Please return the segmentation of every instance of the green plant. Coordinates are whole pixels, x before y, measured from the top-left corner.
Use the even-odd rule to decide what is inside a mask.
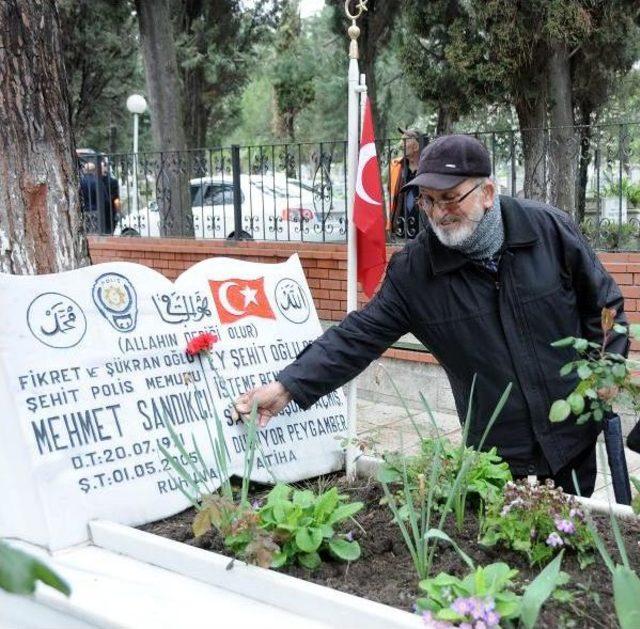
[[[552,343],[552,347],[571,347],[582,357],[564,365],[560,371],[560,376],[566,376],[575,371],[579,379],[579,383],[574,390],[566,399],[553,401],[548,418],[553,422],[565,421],[571,414],[577,416],[576,424],[583,424],[589,420],[602,421],[606,414],[612,412],[612,403],[624,397],[628,398],[636,411],[640,410],[640,387],[636,380],[637,372],[630,369],[635,362],[619,354],[607,352],[606,345],[612,333],[623,334],[631,333],[636,339],[640,333],[640,325],[634,323],[628,328],[615,322],[616,310],[603,308],[601,318],[601,326],[603,333],[603,339],[601,345],[583,338],[567,337]]]
[[[598,550],[612,577],[615,610],[621,629],[637,629],[640,625],[640,581],[640,577],[631,567],[622,535],[616,518],[610,507],[609,512],[611,525],[622,564],[615,563],[607,550],[603,540],[589,514],[586,515],[586,520]],[[580,492],[577,477],[574,470],[572,474],[574,485],[579,495]]]
[[[461,579],[446,573],[441,573],[434,578],[421,581],[419,586],[429,597],[417,600],[416,611],[422,614],[424,619],[434,625],[439,621],[444,621],[461,626],[490,628],[504,626],[505,622],[519,620],[528,629],[535,627],[542,606],[558,587],[568,582],[568,575],[560,571],[562,556],[562,551],[526,588],[522,596],[515,592],[516,584],[514,580],[518,571],[501,562],[477,568],[465,577]]]
[[[437,438],[434,442],[434,455],[428,477],[423,472],[417,475],[418,487],[415,491],[409,479],[407,459],[401,458],[401,471],[383,464],[378,471],[378,479],[382,485],[386,501],[394,516],[394,520],[398,525],[419,577],[423,579],[428,578],[438,542],[443,541],[451,545],[466,564],[473,569],[473,562],[443,530],[446,517],[455,504],[465,506],[467,489],[464,485],[469,471],[475,460],[475,456],[463,444],[460,448],[460,467],[451,484],[449,493],[443,505],[438,505],[436,497],[437,481],[441,474],[444,460],[441,441]],[[509,384],[503,393],[486,427],[479,446],[481,449],[488,434],[507,400],[513,384]],[[476,378],[474,376],[462,443],[466,443],[470,426],[471,408]],[[400,485],[400,494],[403,504],[399,502],[390,487],[391,483]],[[436,509],[440,511],[440,516],[437,526],[432,526]],[[431,411],[425,399],[421,396],[428,413],[432,417]]]
[[[24,595],[32,594],[35,590],[38,580],[68,596],[72,592],[67,582],[45,564],[33,556],[15,548],[0,540],[0,588],[10,593]]]
[[[433,619],[454,622],[464,622],[474,606],[487,626],[496,626],[501,621],[519,616],[520,602],[518,596],[513,590],[515,586],[514,578],[519,570],[511,569],[507,564],[499,562],[483,567],[478,567],[462,579],[446,573],[440,573],[436,577],[420,581],[419,588],[427,594],[427,598],[417,599],[416,606],[418,613],[430,612]]]
[[[633,497],[631,505],[633,510],[635,514],[640,514],[640,479],[632,477],[630,479],[636,491],[636,495]]]
[[[228,468],[228,456],[221,423],[218,414],[214,413],[216,428],[216,438],[211,433],[208,420],[204,417],[210,442],[215,474],[221,484],[217,490],[210,480],[211,475],[199,446],[192,434],[192,439],[195,462],[187,451],[169,421],[165,422],[172,441],[181,457],[172,456],[164,446],[159,445],[160,450],[184,484],[176,481],[176,485],[188,499],[196,510],[192,527],[195,537],[203,535],[214,528],[222,535],[225,546],[231,550],[234,556],[261,567],[270,567],[275,554],[280,550],[273,537],[261,527],[258,514],[248,499],[249,481],[254,464],[257,440],[256,408],[245,421],[247,432],[247,442],[244,460],[244,470],[239,492],[234,492]],[[180,461],[188,461],[188,470]]]
[[[222,535],[226,547],[237,557],[262,567],[280,567],[296,560],[309,569],[317,568],[321,562],[320,553],[325,551],[342,560],[354,562],[360,555],[360,546],[347,535],[336,532],[335,525],[351,517],[364,506],[360,502],[344,504],[346,498],[333,488],[318,495],[309,490],[299,490],[277,483],[267,496],[266,503],[261,507],[258,502],[250,503],[248,499],[249,480],[258,444],[257,436],[256,407],[245,421],[247,429],[247,440],[242,481],[240,491],[236,494],[230,480],[228,469],[228,457],[224,442],[221,423],[216,413],[216,438],[209,434],[217,476],[221,483],[219,491],[209,485],[206,467],[198,444],[193,439],[193,446],[197,456],[197,465],[189,456],[169,421],[167,429],[183,460],[189,460],[190,472],[185,468],[177,457],[168,458],[172,466],[189,489],[181,489],[197,511],[193,524],[194,535],[200,536],[214,528]],[[168,450],[161,448],[163,454],[169,457]]]
[[[442,465],[439,474],[435,481],[434,499],[437,505],[441,505],[449,495],[456,478],[465,460],[470,460],[461,489],[456,496],[453,505],[458,530],[462,527],[468,496],[483,504],[496,500],[501,493],[506,483],[513,479],[508,464],[499,457],[495,447],[487,451],[479,451],[469,447],[455,445],[443,437],[421,439],[421,452],[416,456],[407,458],[407,476],[415,502],[419,485],[419,478],[425,478],[435,457],[440,456]],[[397,474],[397,480],[401,480],[402,460],[397,454],[390,453],[384,455],[385,464],[390,471],[395,470]],[[407,508],[405,504],[401,509],[401,514],[405,517]],[[398,502],[404,502],[400,494]]]
[[[633,223],[626,222],[620,223],[611,221],[606,219],[602,220],[594,220],[586,219],[580,223],[580,230],[594,248],[599,248],[609,250],[618,250],[628,248],[634,245],[638,238],[638,227]]]
[[[191,435],[193,452],[187,451],[168,418],[164,421],[173,444],[180,455],[174,457],[164,445],[159,444],[160,451],[182,482],[176,481],[176,486],[191,503],[196,511],[192,527],[195,537],[202,536],[214,527],[222,535],[226,547],[230,549],[234,556],[263,567],[270,567],[273,557],[280,549],[270,534],[261,527],[256,509],[248,500],[249,484],[257,449],[267,462],[257,437],[257,412],[255,406],[249,416],[244,418],[247,435],[243,467],[243,473],[239,492],[234,491],[229,472],[229,457],[221,421],[214,407],[215,438],[212,434],[209,419],[203,416],[211,451],[212,469],[208,466],[194,435]],[[201,360],[201,353],[207,354],[218,339],[214,334],[203,333],[190,340],[185,351]],[[269,467],[265,465],[273,480],[277,482]],[[211,478],[216,478],[220,484],[217,488]]]
[[[321,563],[320,553],[327,552],[339,559],[346,561],[353,561],[359,558],[361,551],[358,542],[350,539],[350,533],[343,534],[336,531],[336,525],[354,516],[364,505],[360,502],[345,503],[348,497],[340,494],[335,487],[317,495],[309,489],[299,490],[279,483],[269,492],[264,505],[259,509],[260,526],[272,535],[280,547],[280,551],[274,554],[272,567],[280,567],[296,561],[310,569],[316,569]]]
[[[530,482],[526,480],[508,483],[501,499],[489,505],[481,527],[482,533],[481,543],[488,546],[500,544],[526,555],[531,565],[545,564],[563,547],[575,550],[583,567],[592,561],[593,539],[584,520],[584,513],[574,496],[564,493],[561,488],[555,488],[553,481],[548,480],[543,484],[536,482]]]
[[[636,207],[640,205],[640,184],[634,184],[626,177],[622,177],[621,180],[615,180],[609,179],[601,191],[601,196],[606,197],[624,197],[632,206]]]

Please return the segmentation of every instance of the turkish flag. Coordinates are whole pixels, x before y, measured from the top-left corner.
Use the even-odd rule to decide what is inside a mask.
[[[366,97],[364,112],[364,118],[361,136],[353,214],[357,238],[357,277],[366,295],[371,297],[383,274],[386,264],[386,247],[384,221],[382,206],[382,186],[376,149],[370,100]]]
[[[264,277],[253,279],[230,278],[222,281],[209,280],[209,285],[221,324],[229,324],[248,316],[253,316],[270,319],[276,318],[267,298],[264,288]]]

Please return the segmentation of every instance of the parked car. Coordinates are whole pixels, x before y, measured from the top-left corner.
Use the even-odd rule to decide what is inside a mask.
[[[312,184],[272,173],[263,175],[240,175],[240,185],[242,216],[242,226],[241,237],[262,240],[332,242],[344,240],[346,236],[346,225],[344,208],[330,210],[330,204],[320,198]],[[235,237],[234,204],[234,187],[231,178],[212,177],[208,176],[190,179],[191,209],[195,239],[231,238]],[[124,216],[114,235],[160,237],[158,204],[152,201],[148,206]]]

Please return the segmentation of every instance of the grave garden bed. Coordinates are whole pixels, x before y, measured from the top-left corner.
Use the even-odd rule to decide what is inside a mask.
[[[362,501],[365,507],[355,516],[359,526],[347,520],[341,528],[359,542],[362,552],[358,561],[346,563],[326,557],[317,569],[310,570],[296,564],[281,569],[282,573],[411,612],[417,599],[425,594],[419,588],[415,569],[399,528],[392,520],[393,516],[388,506],[382,503],[384,495],[380,484],[371,479],[360,479],[348,484],[344,477],[336,474],[309,481],[299,486],[317,490],[334,486],[351,501]],[[558,601],[552,597],[545,603],[536,627],[617,627],[610,574],[597,553],[589,566],[581,567],[576,554],[566,553],[561,569],[570,576]],[[478,567],[503,561],[519,572],[515,579],[522,589],[540,573],[540,567],[531,567],[523,554],[498,546],[487,547],[479,543],[479,521],[473,504],[466,512],[462,528],[457,530],[453,515],[449,515],[444,528]],[[187,509],[179,514],[141,527],[145,531],[209,551],[232,557],[219,532],[214,529],[199,537],[194,536],[192,525],[196,514],[194,509]],[[456,551],[447,544],[438,547],[430,573],[433,577],[442,571],[461,578],[470,572],[468,567]],[[620,524],[631,566],[637,571],[640,567],[640,520],[621,520]],[[593,513],[593,521],[615,560],[620,561],[608,515]],[[255,484],[251,492],[251,500],[263,500],[269,489]],[[229,562],[231,571],[235,562]]]

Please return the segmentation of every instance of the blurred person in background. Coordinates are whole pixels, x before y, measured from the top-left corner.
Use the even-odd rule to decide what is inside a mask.
[[[416,202],[419,193],[418,188],[413,186],[403,189],[404,185],[416,176],[423,139],[423,134],[415,128],[404,129],[400,127],[398,129],[402,135],[399,148],[402,153],[401,157],[396,158],[391,161],[389,169],[389,187],[390,209],[387,230],[391,235],[403,239],[412,239],[416,237],[422,227],[420,212]]]

